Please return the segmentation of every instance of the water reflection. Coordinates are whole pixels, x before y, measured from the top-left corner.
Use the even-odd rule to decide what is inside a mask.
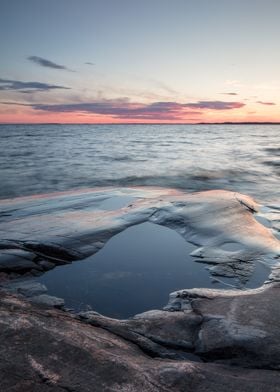
[[[227,288],[221,281],[233,283],[231,279],[222,278],[214,282],[203,264],[197,263],[189,255],[196,247],[188,243],[173,230],[150,223],[144,223],[130,228],[110,239],[103,249],[86,260],[55,268],[37,279],[48,287],[49,294],[64,298],[67,306],[77,310],[92,309],[106,315],[119,318],[125,318],[147,310],[162,308],[167,302],[169,293],[176,290],[197,287]],[[248,287],[257,287],[264,281],[263,270],[258,267]]]

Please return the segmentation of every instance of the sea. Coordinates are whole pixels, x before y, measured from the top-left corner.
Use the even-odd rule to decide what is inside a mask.
[[[280,125],[229,125],[225,124],[215,125],[145,125],[141,124],[95,125],[90,124],[76,125],[55,124],[17,125],[6,124],[0,126],[0,199],[29,195],[102,186],[158,186],[176,188],[186,191],[199,191],[213,189],[225,189],[240,192],[251,196],[262,203],[279,201],[280,189],[279,185],[280,167]]]

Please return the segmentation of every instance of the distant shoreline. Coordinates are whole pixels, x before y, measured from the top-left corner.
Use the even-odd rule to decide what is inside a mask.
[[[210,122],[188,123],[51,123],[53,122],[47,123],[13,123],[7,122],[5,123],[0,123],[0,125],[106,125],[160,125],[280,125],[280,122]]]

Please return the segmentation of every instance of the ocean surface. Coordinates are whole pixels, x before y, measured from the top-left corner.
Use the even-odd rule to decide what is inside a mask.
[[[280,189],[279,185],[280,167],[280,125],[57,125],[0,125],[0,199],[20,196],[100,186],[116,186],[145,185],[171,187],[192,191],[215,189],[227,189],[247,194],[262,202],[279,201]]]

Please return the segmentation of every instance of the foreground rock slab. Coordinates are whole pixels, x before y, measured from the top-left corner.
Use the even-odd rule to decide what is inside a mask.
[[[187,194],[172,189],[156,188],[103,188],[5,200],[0,201],[0,272],[9,275],[37,275],[56,266],[83,259],[99,251],[111,237],[131,226],[145,222],[166,226],[176,231],[186,240],[198,247],[192,254],[196,261],[211,264],[208,272],[214,276],[223,276],[236,279],[242,288],[253,274],[255,260],[268,263],[274,268],[270,278],[275,281],[280,280],[277,258],[280,254],[279,225],[280,211],[277,206],[262,207],[248,196],[233,192],[220,190]]]
[[[202,317],[202,321],[199,327],[194,349],[195,353],[206,360],[222,362],[240,366],[266,368],[280,370],[280,332],[279,328],[280,314],[280,283],[264,285],[260,288],[241,292],[236,290],[232,291],[201,289],[182,290],[171,294],[167,309],[172,310],[173,304],[182,311],[186,307],[186,303],[191,306],[192,312]]]
[[[149,355],[136,344],[114,332],[102,327],[96,327],[62,311],[29,303],[17,296],[2,292],[0,302],[0,345],[1,349],[0,366],[0,378],[1,392],[31,392],[70,391],[74,392],[111,391],[152,391],[233,392],[278,392],[280,384],[280,373],[272,370],[251,369],[221,364],[196,362],[185,360],[171,360]],[[139,332],[152,335],[161,329],[157,321],[159,314],[153,312],[149,314],[143,314],[128,322],[134,324],[133,328]],[[168,320],[173,313],[164,312]],[[182,316],[182,311],[173,314]],[[176,338],[174,333],[169,339]],[[163,329],[168,327],[163,324]],[[186,334],[191,333],[190,329]]]

